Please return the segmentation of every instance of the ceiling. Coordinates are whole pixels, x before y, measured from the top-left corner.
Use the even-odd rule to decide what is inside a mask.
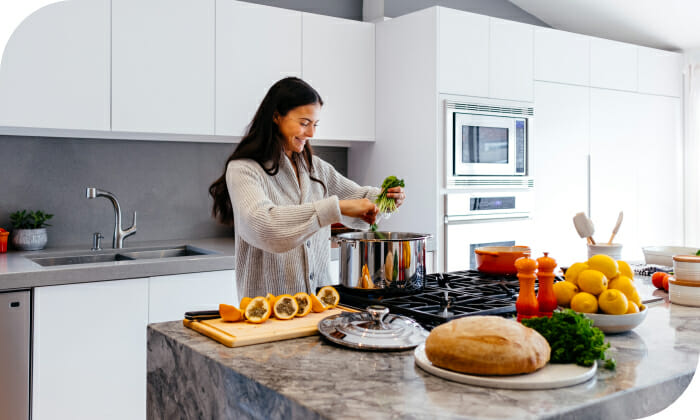
[[[509,0],[510,2],[556,29],[647,46],[666,50],[687,52],[700,49],[700,1],[696,0],[533,0]]]

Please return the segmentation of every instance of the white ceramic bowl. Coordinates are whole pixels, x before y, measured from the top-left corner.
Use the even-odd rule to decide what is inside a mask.
[[[674,275],[675,279],[685,281],[700,282],[700,256],[690,255],[674,255],[673,258]]]
[[[700,284],[697,286],[691,286],[678,284],[676,280],[669,280],[669,299],[672,303],[687,306],[700,307]]]
[[[646,264],[653,264],[671,267],[673,264],[673,255],[694,255],[699,249],[694,248],[671,246],[649,246],[642,248]]]
[[[584,315],[593,320],[593,325],[601,330],[605,333],[621,333],[631,330],[639,325],[647,316],[648,309],[646,307],[638,313],[631,314],[615,315],[585,313]]]

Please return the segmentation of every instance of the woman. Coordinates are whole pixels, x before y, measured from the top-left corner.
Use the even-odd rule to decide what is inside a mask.
[[[264,296],[268,293],[275,295],[300,292],[315,293],[318,287],[333,283],[329,273],[330,251],[330,224],[338,222],[365,229],[376,220],[378,209],[373,202],[381,191],[375,187],[362,187],[342,176],[331,165],[314,155],[308,140],[313,137],[323,101],[318,93],[300,78],[288,77],[277,82],[268,91],[249,126],[248,131],[228,160],[223,175],[211,185],[209,191],[214,200],[213,215],[226,224],[233,222],[235,234],[236,272],[239,296]],[[406,197],[402,187],[388,189],[387,196],[395,199],[398,207]]]

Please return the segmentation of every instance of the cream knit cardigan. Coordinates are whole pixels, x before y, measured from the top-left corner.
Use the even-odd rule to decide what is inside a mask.
[[[233,208],[234,220],[237,288],[239,297],[289,294],[301,292],[314,293],[318,287],[339,282],[330,276],[330,224],[338,222],[361,229],[368,229],[368,224],[359,219],[341,217],[338,200],[365,198],[375,200],[381,189],[374,187],[362,187],[338,173],[330,164],[317,157],[313,157],[314,177],[323,181],[327,188],[327,195],[320,183],[310,180],[308,169],[302,158],[295,155],[299,172],[298,183],[291,161],[284,155],[281,161],[278,174],[269,176],[256,161],[248,159],[232,160],[227,166],[226,181]]]

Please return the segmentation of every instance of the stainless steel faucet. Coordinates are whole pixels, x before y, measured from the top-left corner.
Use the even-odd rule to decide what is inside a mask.
[[[94,187],[88,187],[86,190],[86,198],[91,199],[98,197],[103,197],[107,198],[112,202],[115,212],[115,223],[113,239],[113,248],[123,248],[123,240],[137,231],[136,224],[136,211],[133,212],[133,221],[132,226],[124,230],[121,227],[121,209],[116,196],[109,192],[98,189]]]

